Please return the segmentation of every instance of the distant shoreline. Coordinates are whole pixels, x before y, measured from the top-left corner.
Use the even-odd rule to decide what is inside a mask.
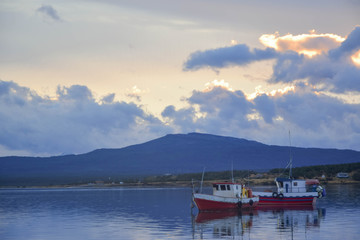
[[[150,187],[148,188],[155,187],[163,188],[170,187],[192,187],[192,181],[172,181],[170,182],[154,182],[134,183],[130,183],[116,184],[112,183],[94,184],[69,184],[59,185],[37,186],[0,186],[0,189],[46,189],[69,188],[87,188],[91,189],[102,188],[115,188],[122,187],[127,188]],[[248,181],[237,181],[246,184],[244,185],[257,186],[274,186],[274,179],[252,179]],[[356,181],[351,179],[341,179],[323,180],[319,179],[320,183],[323,185],[346,184],[360,184],[360,181]],[[203,182],[203,186],[207,187],[211,186],[213,182],[226,182],[230,180],[207,180]]]
[[[285,169],[272,169],[265,172],[258,172],[250,170],[216,171],[218,172],[209,171],[204,174],[203,172],[192,173],[170,174],[172,173],[153,175],[144,175],[122,176],[121,174],[105,175],[91,175],[91,172],[84,175],[79,175],[70,177],[65,175],[49,175],[45,177],[41,175],[37,176],[27,177],[15,175],[11,178],[1,176],[0,183],[0,188],[65,188],[78,187],[87,188],[91,187],[95,188],[106,187],[191,187],[193,181],[200,186],[200,178],[205,180],[203,186],[211,186],[211,182],[228,181],[234,176],[235,181],[239,183],[247,184],[251,187],[260,185],[271,186],[275,186],[274,179],[281,176],[287,177],[291,174],[285,174]],[[360,162],[356,163],[331,165],[324,165],[301,167],[293,168],[291,175],[297,179],[318,179],[322,185],[331,184],[353,184],[360,183]],[[338,173],[343,173],[349,178],[339,178]]]

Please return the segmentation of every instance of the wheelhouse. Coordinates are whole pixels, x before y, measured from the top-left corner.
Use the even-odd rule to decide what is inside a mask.
[[[288,178],[276,178],[275,181],[277,186],[278,192],[279,193],[297,193],[312,192],[316,192],[319,185],[319,181],[317,179],[301,180],[295,180]]]
[[[241,197],[241,196],[246,194],[247,189],[246,189],[240,184],[228,182],[222,182],[218,183],[214,183],[213,186],[213,195],[224,197]]]

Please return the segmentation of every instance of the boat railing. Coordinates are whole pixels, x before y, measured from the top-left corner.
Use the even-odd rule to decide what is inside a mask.
[[[196,180],[192,179],[192,190],[193,194],[196,193],[202,193],[202,185],[201,181]]]
[[[293,194],[295,191],[295,193],[306,192],[306,187],[296,187],[298,188],[293,188],[292,190]]]
[[[295,188],[289,189],[288,192],[297,193],[312,192],[316,192],[316,190],[317,192],[316,187],[297,187]],[[280,187],[279,192],[285,193],[283,192],[286,192],[285,188],[281,188]]]

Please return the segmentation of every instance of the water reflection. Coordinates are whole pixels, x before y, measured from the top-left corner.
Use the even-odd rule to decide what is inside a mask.
[[[201,239],[204,235],[202,231],[206,228],[212,228],[213,237],[217,238],[221,238],[233,236],[242,236],[246,233],[249,233],[251,228],[253,224],[253,217],[257,215],[257,211],[222,211],[218,212],[199,212],[195,219],[196,227],[199,227]]]
[[[278,210],[272,211],[272,214],[276,217],[278,225],[277,224],[277,229],[281,231],[281,230],[288,229],[304,227],[307,228],[315,227],[320,227],[320,224],[321,220],[325,218],[326,213],[326,209],[305,210],[288,210],[284,209],[286,210]]]
[[[317,208],[260,208],[256,211],[201,213],[197,213],[196,208],[190,210],[190,204],[192,197],[192,192],[190,188],[135,188],[85,189],[52,189],[10,190],[0,189],[0,239],[15,239],[19,240],[46,239],[105,239],[109,240],[128,239],[263,239],[357,239],[359,231],[360,199],[360,185],[333,185],[327,187],[328,196],[317,201]]]
[[[321,221],[325,218],[326,213],[326,209],[322,208],[305,207],[275,208],[266,207],[251,211],[230,211],[208,212],[200,212],[194,217],[193,228],[193,239],[204,239],[210,237],[205,234],[212,231],[212,238],[227,238],[231,237],[235,238],[240,237],[240,239],[257,239],[255,238],[265,239],[264,233],[268,236],[284,236],[287,238],[294,239],[294,236],[300,233],[304,233],[312,228],[320,228]]]
[[[167,239],[170,235],[174,238],[182,239],[181,236],[187,236],[191,225],[189,221],[190,215],[189,203],[191,198],[191,189],[183,188],[113,188],[111,189],[48,189],[0,190],[0,239],[15,239],[19,240],[26,239],[100,239]]]

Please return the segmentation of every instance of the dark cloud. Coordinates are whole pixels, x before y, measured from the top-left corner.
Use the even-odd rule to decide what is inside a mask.
[[[247,129],[255,126],[256,122],[250,120],[246,117],[252,113],[252,103],[246,100],[243,92],[239,91],[233,92],[221,87],[215,87],[209,91],[193,91],[192,96],[187,99],[190,106],[189,107],[176,110],[173,106],[169,106],[163,111],[162,115],[172,120],[172,123],[176,129],[182,132],[197,131],[212,133],[223,135],[231,135],[239,129]]]
[[[248,46],[244,44],[240,44],[232,46],[214,49],[203,51],[198,51],[191,54],[188,59],[183,66],[184,70],[197,70],[201,68],[207,67],[215,69],[220,68],[233,66],[238,65],[245,65],[255,61],[270,59],[274,58],[277,54],[275,50],[271,48],[268,48],[264,50],[258,49],[250,50]]]
[[[113,93],[111,94],[109,94],[103,97],[102,100],[103,103],[111,103],[113,102],[115,98],[115,94]]]
[[[321,94],[315,94],[309,86],[299,84],[293,91],[271,95],[262,94],[251,100],[246,99],[242,91],[232,91],[219,87],[215,87],[208,91],[194,91],[188,99],[189,106],[176,110],[174,106],[169,106],[164,110],[163,115],[171,120],[171,125],[179,132],[197,131],[253,139],[272,144],[287,144],[287,133],[289,129],[296,134],[297,145],[302,146],[348,148],[359,149],[356,143],[360,141],[360,104],[349,104],[336,98]]]
[[[194,121],[196,117],[195,115],[195,111],[193,107],[178,109],[180,110],[176,110],[174,106],[170,105],[165,108],[161,114],[166,119],[171,121],[171,125],[176,131],[185,132],[183,133],[192,132],[196,130],[195,122]]]
[[[84,101],[92,101],[93,97],[92,93],[86,86],[78,85],[73,85],[70,87],[64,87],[59,86],[57,90],[57,94],[60,100],[65,100]]]
[[[92,92],[85,86],[76,85],[68,87],[59,87],[57,92],[58,96],[55,100],[48,97],[41,97],[28,88],[20,86],[13,82],[0,81],[0,148],[24,151],[34,154],[80,153],[103,147],[119,147],[146,141],[173,132],[186,133],[196,131],[252,139],[271,144],[287,144],[287,130],[292,131],[297,146],[349,148],[360,150],[357,143],[360,142],[360,104],[350,104],[336,98],[314,92],[311,86],[304,84],[297,85],[294,90],[273,95],[262,94],[251,100],[247,99],[242,91],[235,91],[219,86],[214,86],[203,91],[193,91],[192,95],[186,99],[189,106],[177,109],[172,105],[165,108],[162,113],[165,122],[146,112],[135,103],[128,103],[114,100],[115,94],[108,94],[98,102],[94,98]]]
[[[191,54],[184,65],[184,70],[196,70],[200,68],[209,67],[217,70],[221,68],[233,66],[240,66],[267,59],[275,59],[272,77],[266,80],[271,83],[289,83],[301,81],[307,82],[317,88],[317,91],[330,91],[336,93],[343,93],[355,91],[360,92],[360,68],[352,62],[351,56],[360,50],[360,27],[356,27],[341,44],[339,47],[327,51],[323,51],[323,46],[336,46],[328,43],[329,39],[324,37],[322,38],[309,38],[302,42],[302,46],[310,45],[312,49],[317,46],[321,47],[318,54],[312,57],[308,57],[305,55],[292,50],[280,51],[276,51],[271,48],[250,50],[247,46],[242,44],[229,47],[200,51]]]
[[[299,66],[302,66],[304,63],[304,56],[292,51],[288,51],[278,56],[276,63],[275,63],[273,67],[273,74],[271,78],[267,81],[274,83],[279,82],[293,82],[294,80],[301,79],[307,77],[302,73],[299,70]]]
[[[252,104],[247,101],[243,92],[239,91],[233,92],[221,87],[215,87],[210,91],[194,91],[192,95],[188,100],[189,103],[195,105],[200,105],[200,111],[209,114],[214,114],[219,116],[222,118],[234,118],[232,117],[237,116],[243,119],[248,113],[249,115]]]
[[[20,86],[13,82],[0,81],[0,145],[8,149],[17,150],[24,150],[31,153],[40,154],[79,153],[103,147],[120,147],[159,137],[169,132],[169,128],[153,115],[146,113],[138,104],[114,101],[114,95],[108,95],[99,102],[95,100],[91,91],[85,86],[76,85],[68,87],[58,87],[56,100],[40,96],[28,88]]]
[[[41,7],[36,10],[38,12],[51,19],[55,21],[60,21],[62,20],[59,15],[57,11],[50,5],[42,5]]]
[[[343,56],[349,56],[353,54],[357,51],[360,50],[360,26],[358,26],[347,36],[346,40],[342,42],[340,47],[337,48],[330,51],[329,52],[330,57],[335,58],[337,59],[342,57]]]
[[[360,68],[349,62],[341,59],[333,60],[328,57],[328,55],[320,55],[309,59],[295,53],[289,54],[287,53],[278,58],[273,68],[273,74],[269,82],[275,83],[280,82],[287,83],[294,82],[299,80],[304,81],[316,87],[317,91],[330,91],[336,93],[343,93],[355,91],[360,92]]]
[[[328,54],[324,53],[315,56],[311,58],[307,58],[294,52],[287,52],[279,56],[276,63],[273,68],[273,75],[270,81],[273,82],[291,82],[301,79],[306,80],[314,86],[317,86],[317,91],[322,90],[331,91],[337,93],[342,93],[354,91],[360,92],[360,68],[356,66],[352,63],[351,56],[360,50],[360,27],[357,27],[351,32],[346,40],[337,48],[330,50]]]
[[[360,113],[360,107],[358,110],[359,105],[347,104],[335,98],[321,94],[319,95],[315,94],[311,91],[307,90],[302,91],[298,89],[296,92],[292,92],[279,96],[270,98],[271,100],[276,107],[276,114],[282,117],[286,121],[302,129],[310,130],[315,132],[323,128],[327,128],[334,123],[339,126],[342,127],[342,122],[348,115]]]
[[[273,123],[273,120],[276,116],[276,107],[274,101],[269,96],[265,94],[261,94],[255,98],[253,102],[254,102],[256,110],[258,111],[263,118],[265,122],[269,124]]]

